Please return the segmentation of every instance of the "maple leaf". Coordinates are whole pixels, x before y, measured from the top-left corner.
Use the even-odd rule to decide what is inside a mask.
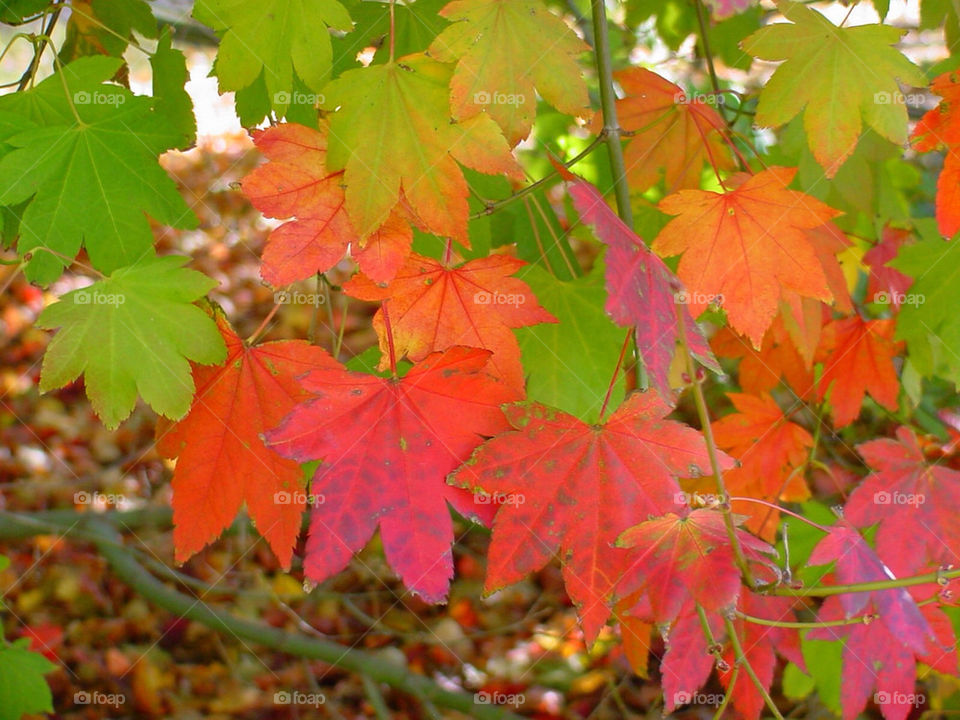
[[[511,329],[547,322],[557,322],[555,318],[540,306],[527,285],[519,279],[508,277],[525,265],[524,261],[504,255],[495,255],[470,261],[456,268],[449,268],[436,260],[413,253],[390,283],[381,287],[359,274],[343,286],[346,293],[369,302],[386,300],[395,352],[398,358],[405,355],[416,362],[430,353],[458,345],[482,348],[493,352],[489,371],[522,393],[524,385],[519,346]],[[389,367],[390,340],[381,308],[374,317],[373,325],[379,336],[383,355],[380,370]]]
[[[846,503],[844,514],[852,524],[862,528],[879,522],[876,543],[878,553],[898,576],[911,575],[932,566],[956,564],[960,546],[960,528],[955,520],[960,510],[960,472],[939,464],[928,464],[915,434],[905,426],[896,430],[896,439],[882,438],[859,444],[857,449],[873,471],[852,493]]]
[[[944,165],[938,177],[936,201],[936,216],[940,233],[948,237],[955,235],[960,229],[960,120],[957,111],[957,105],[960,100],[960,75],[955,70],[940,75],[931,82],[930,90],[943,98],[937,107],[927,112],[917,124],[911,136],[914,146],[918,151],[927,152],[941,147],[945,148]]]
[[[685,516],[669,513],[631,527],[620,535],[616,543],[618,547],[638,549],[631,557],[631,562],[619,584],[619,592],[626,594],[643,588],[649,598],[653,622],[671,622],[677,618],[684,604],[691,599],[708,611],[720,611],[735,604],[741,588],[741,571],[737,566],[722,512],[714,509],[695,509]],[[775,552],[771,546],[742,531],[737,531],[737,537],[746,556],[754,560]]]
[[[782,378],[801,399],[813,391],[814,385],[813,373],[801,355],[785,325],[782,312],[775,317],[758,351],[750,343],[730,328],[724,326],[711,338],[710,346],[719,357],[741,358],[738,370],[738,377],[741,389],[748,393],[758,395],[768,392],[778,386]]]
[[[521,181],[524,176],[497,124],[486,113],[458,122],[450,122],[449,88],[452,67],[416,53],[392,62],[348,71],[325,88],[324,109],[337,111],[331,116],[327,166],[330,171],[345,170],[347,212],[360,238],[365,239],[385,222],[396,205],[406,201],[419,226],[430,233],[451,237],[467,247],[468,185],[457,163],[486,174],[504,174]]]
[[[843,641],[843,681],[839,690],[844,720],[853,720],[859,716],[871,698],[879,707],[885,720],[905,720],[921,701],[916,691],[916,663],[918,659],[947,674],[955,674],[957,665],[956,640],[951,623],[938,607],[927,605],[917,611],[933,633],[930,653],[919,651],[911,644],[909,634],[916,630],[894,628],[883,622],[882,614],[879,621],[813,629],[807,635],[808,639]],[[822,621],[840,620],[846,616],[842,597],[828,597],[818,614]]]
[[[0,160],[0,206],[28,202],[21,219],[17,251],[22,255],[33,254],[24,271],[31,281],[47,284],[55,280],[84,244],[94,267],[106,274],[137,261],[151,251],[154,240],[146,214],[161,223],[184,228],[195,227],[196,219],[167,175],[156,162],[158,154],[182,144],[185,139],[167,117],[153,111],[151,98],[135,96],[122,86],[107,84],[123,63],[123,59],[99,56],[77,59],[30,90],[0,97],[0,111],[13,113],[24,119],[24,130],[4,140],[15,148]]]
[[[617,117],[622,129],[634,133],[625,146],[624,157],[628,180],[633,189],[643,191],[657,184],[662,175],[668,194],[683,188],[698,188],[704,163],[708,162],[718,170],[730,170],[735,166],[722,134],[726,127],[722,117],[708,103],[689,97],[683,88],[644,68],[635,67],[615,73],[615,78],[626,95],[617,101]],[[602,119],[598,115],[591,126],[591,131],[598,132],[602,129]]]
[[[804,126],[813,155],[829,177],[833,177],[841,165],[852,153],[863,131],[864,122],[881,136],[899,145],[907,140],[907,112],[896,79],[918,86],[927,85],[924,74],[893,46],[906,31],[879,23],[848,28],[835,26],[818,12],[800,3],[777,0],[777,8],[790,22],[769,25],[755,32],[741,43],[743,49],[758,58],[774,61],[785,60],[761,91],[755,121],[762,127],[778,127],[803,112]]]
[[[270,161],[249,173],[242,182],[243,191],[255,207],[269,217],[284,219],[297,216],[271,232],[263,256],[261,276],[273,286],[283,286],[329,270],[339,262],[350,247],[363,272],[377,282],[386,282],[392,279],[409,253],[412,242],[412,230],[396,211],[364,243],[356,234],[346,212],[342,171],[330,172],[326,167],[327,140],[325,124],[320,131],[288,122],[253,133],[254,144]]]
[[[666,649],[660,666],[665,712],[670,713],[680,706],[689,704],[699,689],[705,685],[715,664],[714,656],[710,652],[709,642],[694,602],[690,601],[672,624],[665,635]],[[721,618],[715,613],[707,614],[707,621],[714,638],[723,636],[724,626]]]
[[[332,58],[329,28],[348,32],[352,27],[350,16],[337,0],[197,0],[193,12],[194,18],[216,30],[221,39],[214,70],[218,78],[221,92],[244,90],[262,78],[263,88],[267,101],[266,108],[274,110],[278,117],[286,114],[297,86],[294,78],[299,78],[309,89],[320,91],[329,80]]]
[[[280,423],[296,404],[310,396],[297,382],[297,377],[317,368],[340,367],[324,349],[299,340],[272,342],[250,347],[240,339],[220,312],[215,317],[227,348],[227,357],[219,366],[194,366],[193,377],[197,392],[188,415],[174,425],[157,425],[158,451],[167,458],[178,458],[172,479],[175,558],[182,563],[218,537],[245,503],[258,529],[284,568],[288,568],[300,529],[305,497],[299,484],[303,473],[298,463],[282,457],[265,446],[259,435]]]
[[[822,401],[829,394],[835,428],[844,427],[857,418],[866,392],[878,403],[892,412],[898,408],[899,381],[893,359],[902,349],[902,343],[894,341],[895,320],[890,319],[866,321],[857,316],[832,321],[824,327],[816,359],[825,365],[817,385],[817,397]]]
[[[29,641],[25,638],[11,643],[0,643],[0,720],[20,720],[25,714],[54,713],[51,690],[43,676],[56,670],[58,666],[41,655],[27,649]]]
[[[660,210],[675,216],[654,239],[652,249],[662,256],[682,255],[678,268],[678,276],[690,293],[691,312],[696,318],[712,299],[723,306],[732,327],[748,337],[756,348],[760,348],[764,334],[772,322],[783,290],[826,301],[832,300],[824,268],[815,246],[806,232],[829,221],[837,212],[813,197],[787,189],[797,170],[772,167],[748,179],[735,189],[725,193],[697,190],[682,190],[661,200]]]
[[[311,370],[300,382],[315,397],[298,405],[277,428],[266,433],[268,445],[284,456],[300,462],[323,460],[312,479],[311,492],[322,495],[323,501],[313,507],[304,563],[305,575],[318,583],[343,569],[352,555],[364,546],[379,526],[387,561],[408,588],[433,604],[445,600],[453,572],[452,552],[453,528],[447,502],[463,515],[476,516],[490,505],[476,503],[470,493],[445,485],[445,476],[462,463],[483,438],[495,435],[508,427],[499,404],[516,400],[519,394],[483,371],[491,354],[484,350],[458,347],[430,355],[400,379],[357,374],[340,369]]]
[[[931,628],[908,591],[903,587],[861,592],[844,593],[838,597],[845,617],[850,618],[860,615],[871,602],[879,614],[879,622],[891,633],[900,639],[900,643],[921,654],[927,652],[927,639],[931,634]],[[835,574],[840,584],[844,585],[895,579],[896,575],[886,566],[858,532],[845,520],[841,519],[831,527],[829,533],[815,547],[809,558],[809,565],[822,565],[835,560]]]
[[[754,671],[764,690],[769,692],[773,682],[777,656],[783,657],[804,670],[805,665],[801,649],[799,633],[796,629],[771,626],[755,623],[738,616],[731,620],[746,660]],[[730,694],[733,706],[745,720],[757,720],[765,708],[765,698],[738,660],[729,637],[722,655],[728,669],[718,672],[722,684]],[[743,614],[776,622],[791,622],[796,620],[794,609],[796,602],[793,598],[763,596],[745,590],[739,597],[737,610]],[[732,688],[733,670],[739,663],[740,668]]]
[[[107,427],[114,428],[132,412],[138,392],[157,413],[178,420],[188,412],[194,392],[189,361],[204,364],[221,362],[225,354],[224,343],[213,321],[193,303],[218,284],[201,273],[181,267],[190,259],[182,256],[150,257],[133,266],[118,269],[107,278],[88,287],[61,295],[60,300],[44,309],[35,325],[48,329],[61,328],[48,345],[43,361],[39,390],[46,391],[67,385],[83,373],[87,392],[95,412]]]
[[[798,501],[808,499],[810,494],[803,476],[795,471],[799,468],[804,467],[813,444],[813,438],[805,428],[788,420],[772,397],[765,393],[758,397],[746,394],[727,393],[738,412],[725,416],[712,424],[715,442],[732,456],[741,461],[741,465],[724,474],[724,484],[731,495],[751,497],[775,503],[779,500]],[[751,502],[735,501],[731,504],[734,512],[748,517],[746,527],[768,541],[773,541],[779,522],[780,511]]]
[[[486,590],[491,592],[519,580],[546,564],[554,553],[560,551],[566,590],[577,606],[587,642],[592,643],[610,613],[610,598],[629,553],[612,546],[619,534],[647,515],[658,516],[678,509],[683,502],[676,476],[707,473],[708,459],[702,436],[690,427],[663,418],[672,408],[656,393],[634,393],[602,425],[589,425],[572,416],[534,402],[518,403],[504,409],[514,429],[487,442],[448,481],[457,486],[524,499],[501,507],[495,517],[488,559]],[[733,461],[721,453],[721,461],[727,468]]]
[[[689,310],[681,301],[685,292],[680,282],[659,258],[650,251],[639,237],[616,215],[593,185],[563,170],[562,174],[569,182],[568,191],[581,218],[608,247],[605,262],[607,297],[605,308],[613,320],[621,325],[635,328],[636,342],[653,387],[665,397],[671,397],[669,374],[680,336],[678,312],[683,312],[690,352],[703,364],[716,372],[720,370]]]
[[[871,301],[890,306],[896,311],[906,298],[905,294],[914,280],[886,264],[896,258],[901,247],[912,242],[912,234],[907,230],[892,227],[888,225],[882,229],[881,238],[876,245],[864,254],[863,262],[869,269],[866,298]]]
[[[529,135],[536,114],[537,98],[535,87],[546,101],[563,113],[578,116],[590,115],[588,92],[577,57],[590,49],[561,19],[550,12],[540,0],[453,0],[439,14],[453,23],[439,34],[429,47],[429,54],[444,63],[457,62],[450,86],[450,101],[454,119],[464,120],[486,111],[497,123],[512,146]]]

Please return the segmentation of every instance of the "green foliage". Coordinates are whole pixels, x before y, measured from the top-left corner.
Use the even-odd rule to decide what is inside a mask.
[[[0,720],[19,720],[23,714],[54,712],[51,691],[43,676],[57,667],[43,656],[27,649],[28,640],[22,639],[6,646],[0,645]]]

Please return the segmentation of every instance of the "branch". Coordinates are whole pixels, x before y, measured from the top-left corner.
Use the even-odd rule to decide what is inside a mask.
[[[209,606],[166,585],[143,568],[127,548],[122,545],[108,514],[77,513],[70,511],[41,512],[43,519],[3,512],[0,539],[22,539],[50,532],[52,527],[64,536],[75,535],[92,542],[107,561],[115,576],[149,601],[173,614],[198,622],[220,633],[226,633],[271,649],[300,657],[318,660],[361,675],[437,705],[459,711],[481,720],[521,720],[520,716],[503,708],[475,703],[470,694],[445,690],[427,677],[412,672],[407,668],[361,650],[356,650],[327,640],[295,634],[237,617],[227,612]],[[152,519],[151,515],[141,515],[142,519]]]
[[[741,667],[745,670],[771,712],[778,720],[785,720],[770,696],[767,690],[759,679],[746,656],[734,625],[730,619],[726,618],[725,623],[735,655],[737,659],[737,667]]]
[[[611,58],[605,4],[605,0],[591,0],[595,54],[600,84],[600,91],[603,120],[603,132],[608,148],[614,188],[619,215],[626,225],[632,229],[634,225],[622,146],[620,141],[621,133],[617,116],[615,95],[613,85]]]

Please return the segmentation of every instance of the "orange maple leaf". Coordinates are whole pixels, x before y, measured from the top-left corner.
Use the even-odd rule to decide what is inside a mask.
[[[752,497],[774,503],[779,500],[798,501],[807,499],[810,495],[805,479],[798,469],[804,466],[809,452],[813,445],[813,438],[805,428],[788,420],[772,397],[765,393],[759,396],[737,393],[727,393],[737,411],[714,422],[712,427],[717,445],[739,460],[741,465],[723,474],[725,486],[732,496]],[[779,521],[779,511],[759,504],[745,501],[733,501],[732,508],[735,513],[749,516],[744,526],[767,540],[774,540]]]
[[[899,380],[892,360],[903,348],[903,343],[894,339],[895,321],[891,319],[865,321],[858,316],[833,321],[824,328],[816,359],[825,365],[817,387],[818,399],[822,401],[829,394],[835,428],[845,427],[859,415],[864,397],[868,392],[877,403],[892,411],[898,409]]]
[[[327,141],[325,124],[320,131],[302,125],[285,123],[254,132],[254,144],[270,161],[253,170],[242,181],[242,190],[255,207],[269,217],[280,219],[295,218],[272,231],[263,253],[261,275],[270,285],[283,286],[328,270],[338,263],[350,247],[361,269],[372,278],[381,282],[390,280],[408,256],[412,242],[412,229],[396,209],[383,225],[363,242],[346,216],[343,171],[331,172],[326,167]]]
[[[288,568],[300,529],[305,500],[300,483],[302,472],[299,464],[268,449],[259,435],[277,424],[301,401],[310,396],[295,378],[314,369],[340,367],[324,349],[299,340],[272,342],[250,347],[237,336],[221,313],[215,317],[227,347],[227,359],[217,367],[194,365],[195,399],[188,415],[176,424],[165,422],[158,425],[158,451],[165,457],[178,458],[172,481],[175,559],[184,562],[227,529],[245,502],[259,532],[267,541],[283,567]]]
[[[494,375],[503,379],[514,389],[523,390],[524,382],[520,348],[511,329],[558,320],[540,306],[527,284],[511,276],[527,263],[505,255],[495,255],[470,261],[456,268],[450,268],[435,260],[413,253],[393,280],[385,286],[378,285],[362,275],[357,275],[344,285],[344,290],[352,296],[369,301],[389,301],[374,316],[373,324],[378,334],[383,357],[381,369],[389,367],[389,341],[384,315],[386,309],[397,357],[405,355],[413,361],[419,361],[431,353],[457,345],[486,349],[493,353],[488,370]]]
[[[747,179],[734,189],[724,193],[700,190],[682,190],[661,200],[660,209],[675,216],[661,231],[653,242],[652,249],[663,256],[682,255],[677,273],[690,295],[691,312],[696,318],[712,301],[722,305],[732,327],[748,337],[756,348],[760,348],[764,334],[772,323],[783,290],[827,301],[834,299],[818,248],[807,232],[829,221],[839,213],[815,198],[787,188],[797,169],[773,167]]]
[[[629,182],[634,190],[643,191],[656,184],[662,175],[668,192],[699,187],[704,162],[708,162],[716,168],[728,170],[734,167],[729,150],[721,133],[726,128],[722,117],[706,102],[699,98],[689,98],[683,89],[646,68],[630,68],[614,75],[627,96],[617,102],[618,121],[623,129],[634,133],[625,146],[624,158]],[[591,125],[592,132],[600,132],[603,120],[598,114]]]
[[[931,84],[930,90],[943,98],[937,107],[927,112],[917,124],[911,137],[915,148],[923,153],[943,146],[946,150],[943,168],[938,178],[936,202],[936,215],[940,233],[950,238],[960,230],[960,114],[956,111],[960,103],[960,73],[953,71],[938,76]]]

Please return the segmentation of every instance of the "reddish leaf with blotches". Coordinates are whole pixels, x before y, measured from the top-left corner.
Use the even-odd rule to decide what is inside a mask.
[[[621,574],[628,565],[629,552],[612,546],[619,535],[639,519],[679,510],[682,502],[677,476],[708,473],[708,457],[702,434],[687,426],[664,418],[673,409],[655,392],[632,394],[604,424],[593,426],[565,413],[534,402],[516,404],[505,409],[514,430],[487,442],[449,480],[457,486],[516,497],[518,501],[502,506],[496,515],[488,558],[486,591],[499,589],[544,566],[559,550],[568,594],[577,605],[587,641],[592,643],[610,614],[610,597]],[[721,463],[728,468],[733,462],[721,452]]]
[[[845,517],[854,525],[864,528],[879,522],[876,540],[878,555],[899,576],[928,572],[940,566],[956,565],[960,547],[960,472],[940,464],[928,462],[915,434],[908,427],[899,427],[895,438],[881,438],[860,444],[857,449],[873,471],[852,493],[845,506]]]
[[[764,690],[770,692],[777,664],[777,656],[787,659],[803,670],[805,665],[801,649],[799,632],[795,629],[771,626],[749,621],[739,615],[732,620],[733,627],[744,653],[746,660],[754,671]],[[765,710],[765,700],[759,689],[741,664],[731,691],[730,689],[734,668],[738,667],[738,658],[728,637],[722,656],[729,669],[718,673],[722,684],[730,693],[732,705],[744,720],[757,720]],[[739,600],[737,610],[744,615],[776,622],[796,622],[794,610],[796,602],[793,598],[765,596],[744,590]]]
[[[837,428],[846,426],[858,417],[864,398],[867,393],[880,405],[892,411],[897,411],[900,385],[893,359],[901,351],[904,343],[894,340],[895,320],[889,319],[866,321],[857,315],[832,321],[824,327],[816,359],[823,364],[823,371],[817,384],[817,398],[821,401],[829,394],[832,415]]]
[[[905,720],[923,701],[917,686],[916,663],[920,661],[947,675],[957,675],[956,637],[949,618],[936,605],[926,605],[918,610],[931,633],[929,653],[916,649],[909,634],[917,631],[891,628],[883,619],[882,610],[873,603],[865,609],[873,613],[880,613],[880,618],[868,624],[862,623],[813,629],[806,636],[811,639],[842,642],[843,680],[840,691],[843,720],[855,720],[871,700],[879,706],[885,720]],[[827,598],[818,615],[821,621],[836,621],[846,617],[842,596]]]
[[[910,242],[913,236],[909,230],[895,228],[888,225],[883,230],[879,242],[863,255],[863,263],[870,269],[866,294],[867,301],[888,305],[897,310],[905,298],[906,293],[914,281],[911,277],[887,265],[888,262],[896,258],[901,247]]]
[[[349,248],[363,271],[379,283],[391,280],[409,253],[412,242],[412,231],[409,223],[395,210],[378,230],[361,242],[348,217],[345,207],[343,171],[331,172],[326,167],[327,144],[326,124],[319,130],[292,123],[284,123],[253,132],[254,143],[269,161],[255,169],[242,180],[242,190],[255,207],[269,217],[280,219],[293,218],[271,232],[264,250],[261,274],[272,286],[283,286],[329,270],[341,260]]]
[[[726,128],[723,118],[702,96],[688,97],[684,89],[648,69],[635,67],[614,74],[626,97],[617,101],[617,116],[621,128],[634,133],[628,140],[624,152],[628,182],[634,190],[643,191],[658,183],[662,176],[668,193],[684,188],[699,188],[701,173],[706,162],[720,170],[730,170],[734,167],[730,152],[722,134]],[[598,113],[590,127],[594,133],[602,129],[602,118]]]
[[[800,399],[814,391],[814,375],[805,362],[786,327],[781,313],[777,317],[764,337],[760,350],[755,349],[749,341],[728,327],[721,328],[711,339],[710,344],[714,352],[720,357],[741,358],[737,375],[742,391],[757,395],[768,392],[778,386],[782,378]]]
[[[773,321],[783,291],[827,301],[833,299],[819,244],[808,232],[827,223],[839,213],[817,199],[787,188],[797,169],[771,167],[745,180],[734,189],[723,193],[701,190],[683,190],[662,200],[659,209],[675,217],[660,231],[651,248],[663,257],[682,255],[677,274],[690,293],[691,312],[696,318],[712,301],[722,304],[732,327],[749,338],[755,347],[761,347],[763,336]]]
[[[806,429],[786,418],[774,399],[766,393],[760,396],[728,392],[728,397],[738,411],[713,422],[712,427],[716,444],[742,463],[724,475],[725,486],[731,495],[757,498],[769,502],[807,500],[810,494],[802,473],[796,471],[806,463],[814,439]],[[749,517],[745,526],[765,539],[773,541],[779,522],[780,511],[755,503],[735,500],[732,506],[735,512]]]
[[[917,124],[911,137],[914,147],[924,153],[944,146],[945,152],[943,168],[938,177],[936,203],[936,216],[941,234],[950,238],[960,230],[960,114],[957,110],[960,105],[960,72],[951,71],[936,77],[930,86],[931,91],[943,97],[938,106],[925,114]]]
[[[710,652],[710,645],[694,602],[689,602],[666,633],[666,648],[660,668],[664,699],[664,711],[672,713],[676,708],[690,703],[695,695],[706,683],[715,664],[715,658]],[[724,635],[724,625],[721,617],[715,613],[707,614],[707,622],[715,639]]]
[[[682,284],[668,268],[614,212],[593,185],[573,175],[558,165],[569,184],[568,191],[583,222],[591,226],[598,238],[608,246],[605,261],[606,286],[608,297],[605,308],[612,319],[622,326],[635,328],[636,342],[652,386],[665,397],[672,397],[669,379],[670,366],[681,338],[678,320],[678,311],[683,313],[690,349],[700,362],[716,372],[721,372],[700,330],[684,303],[677,303],[684,295]]]
[[[927,638],[931,636],[931,629],[916,603],[906,588],[901,587],[861,592],[845,593],[839,596],[844,616],[850,618],[864,614],[869,603],[873,604],[879,614],[877,622],[917,653],[925,653],[928,647]],[[845,519],[841,519],[830,528],[829,534],[818,543],[809,557],[809,565],[821,565],[834,562],[834,573],[839,584],[844,585],[889,580],[897,577],[881,560],[860,534]]]
[[[227,358],[220,366],[194,366],[195,399],[188,415],[177,423],[162,422],[157,426],[158,450],[165,457],[177,459],[172,481],[173,495],[174,551],[177,562],[184,562],[227,529],[244,503],[260,534],[266,539],[283,567],[288,568],[299,533],[305,501],[301,488],[302,471],[298,463],[281,457],[265,446],[259,435],[275,425],[308,395],[297,382],[297,377],[315,369],[339,367],[327,351],[301,340],[272,342],[248,347],[233,330],[223,315],[217,312],[216,320],[227,347]]]
[[[493,353],[488,371],[504,380],[517,391],[523,392],[524,380],[520,349],[512,329],[557,320],[541,306],[526,283],[510,276],[526,265],[524,261],[504,255],[495,255],[470,261],[458,267],[449,267],[428,257],[412,254],[393,280],[382,287],[363,275],[357,275],[344,285],[344,291],[354,297],[369,301],[387,301],[374,317],[373,325],[379,336],[383,357],[381,369],[389,367],[390,344],[384,314],[388,313],[396,356],[418,361],[433,352],[457,345],[486,349]]]
[[[500,404],[516,400],[519,394],[484,371],[491,353],[479,349],[456,347],[431,355],[413,367],[401,380],[347,372],[341,368],[313,370],[300,381],[313,396],[296,407],[267,437],[270,448],[299,462],[322,460],[312,480],[311,492],[323,499],[313,507],[304,563],[305,575],[317,583],[342,570],[379,527],[387,560],[408,588],[433,604],[445,600],[453,572],[451,547],[454,537],[448,503],[463,515],[477,516],[490,505],[477,505],[470,493],[445,485],[445,476],[463,462],[481,441],[508,428]]]
[[[616,546],[635,549],[629,566],[617,588],[622,595],[643,589],[650,600],[652,619],[658,623],[671,622],[678,616],[684,604],[691,599],[708,611],[721,611],[735,604],[741,588],[741,576],[722,512],[714,509],[697,509],[684,516],[669,513],[633,526],[620,535]],[[774,553],[774,548],[739,529],[736,535],[747,559],[762,561],[765,555]]]

